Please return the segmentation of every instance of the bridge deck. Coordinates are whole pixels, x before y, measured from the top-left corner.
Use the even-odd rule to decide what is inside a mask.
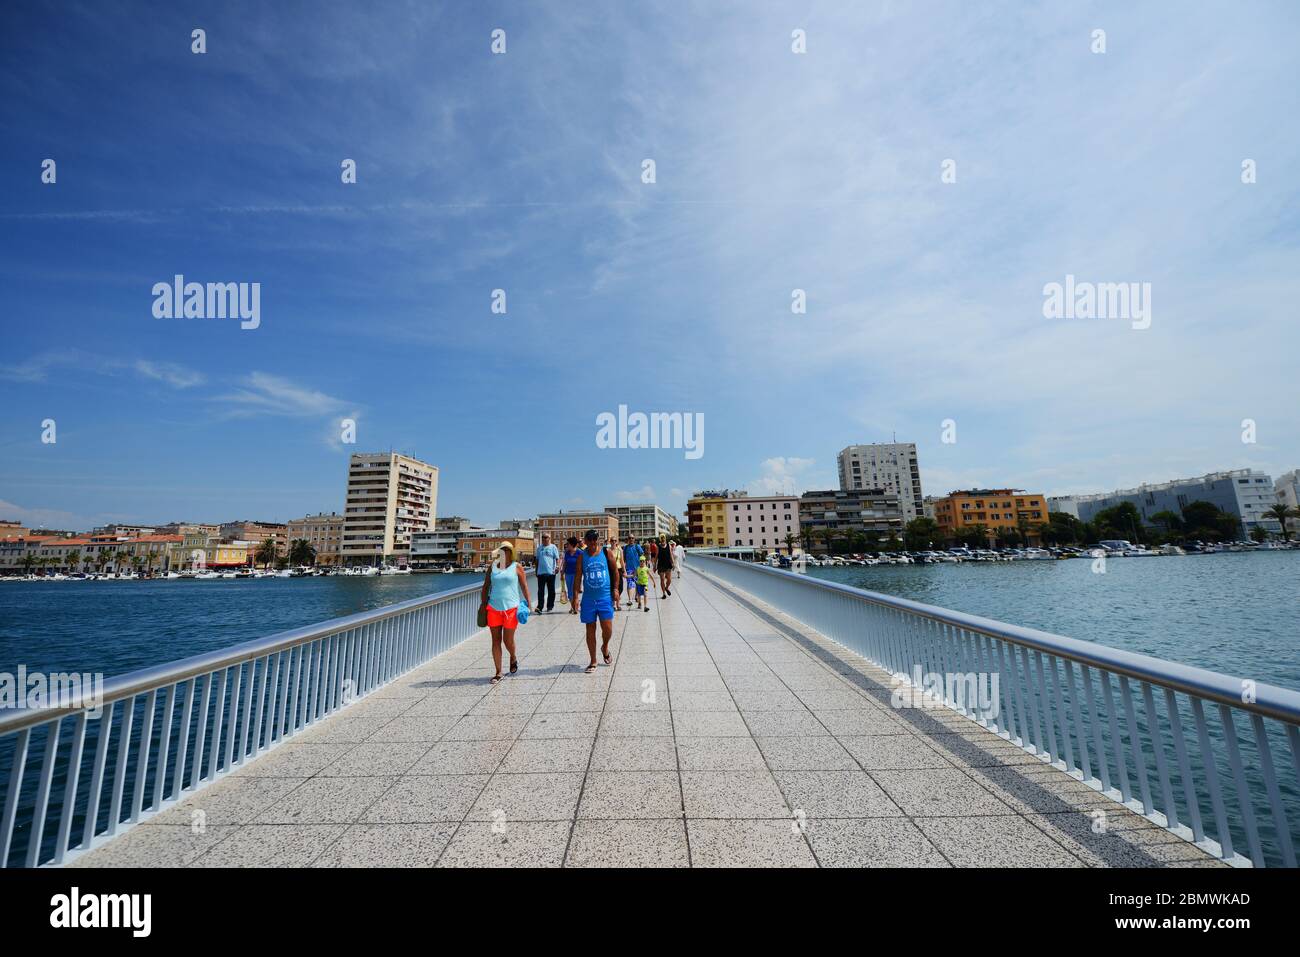
[[[891,709],[889,675],[748,596],[734,594],[688,571],[669,598],[615,616],[614,665],[588,676],[581,626],[566,610],[535,617],[520,630],[520,673],[491,688],[487,636],[475,638],[391,684],[75,862],[79,866],[586,866],[1219,866],[1212,857],[950,710]],[[1106,811],[1104,833],[1094,833],[1094,809]]]

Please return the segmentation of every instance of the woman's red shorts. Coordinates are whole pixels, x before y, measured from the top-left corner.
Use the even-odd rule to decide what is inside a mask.
[[[500,611],[489,606],[487,609],[487,622],[489,627],[502,627],[513,630],[518,628],[517,612],[517,608],[512,608],[505,611]]]

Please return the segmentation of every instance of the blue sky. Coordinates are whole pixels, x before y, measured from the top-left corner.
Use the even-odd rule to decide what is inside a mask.
[[[837,450],[856,441],[917,441],[926,494],[977,484],[1080,493],[1247,465],[1276,473],[1299,466],[1300,206],[1300,7],[1290,3],[1025,5],[950,3],[417,3],[7,4],[0,30],[0,286],[5,291],[0,369],[0,516],[76,529],[111,521],[276,519],[342,508],[347,453],[396,447],[441,467],[438,511],[482,521],[652,498],[679,514],[691,490],[722,485],[759,491],[833,487]],[[151,287],[179,273],[194,281],[261,282],[261,326],[153,317]],[[1043,318],[1043,285],[1070,275],[1097,282],[1151,282],[1152,324]],[[597,449],[596,416],[618,408],[703,413],[706,451]],[[338,442],[342,417],[357,420],[356,446]],[[206,29],[208,53],[190,53],[193,28]],[[791,313],[791,290],[807,290],[807,314]],[[40,183],[43,159],[57,160],[57,184]],[[357,160],[357,184],[340,183],[344,158]],[[489,311],[496,288],[507,291],[507,314]],[[57,422],[57,443],[41,443],[42,420]],[[506,54],[489,50],[494,28],[506,30]],[[793,29],[806,30],[807,53],[791,53]],[[1256,161],[1258,182],[1241,183],[1242,160]],[[940,442],[943,420],[956,420],[957,443]],[[641,183],[643,159],[655,159],[657,183]],[[943,160],[956,160],[957,182],[940,182]],[[1096,28],[1106,30],[1106,53],[1089,51]],[[1256,420],[1257,442],[1241,442],[1245,418]]]

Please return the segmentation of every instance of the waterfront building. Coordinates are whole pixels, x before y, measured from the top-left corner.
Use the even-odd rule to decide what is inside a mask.
[[[350,457],[343,528],[342,557],[345,564],[378,564],[390,555],[398,565],[406,565],[409,559],[411,537],[414,533],[432,530],[435,516],[439,471],[437,467],[414,458],[393,452],[356,453]]]
[[[1291,509],[1300,509],[1300,468],[1283,474],[1274,482],[1274,491],[1276,500],[1275,504],[1279,504]]]
[[[217,537],[226,540],[254,541],[260,543],[269,538],[274,540],[278,556],[287,554],[288,534],[286,524],[244,520],[239,520],[220,524]]]
[[[604,511],[616,517],[618,521],[619,534],[625,538],[629,534],[634,535],[640,540],[656,539],[661,535],[672,538],[678,534],[678,522],[669,512],[655,504],[637,504],[605,507]]]
[[[463,567],[472,568],[486,563],[490,560],[495,549],[504,543],[508,543],[513,547],[515,559],[522,562],[535,554],[534,530],[528,529],[478,529],[461,532],[457,541],[459,556],[458,563]]]
[[[882,490],[897,494],[905,523],[924,515],[924,500],[915,443],[892,443],[851,444],[837,455],[840,489],[844,491]]]
[[[969,526],[982,525],[989,529],[1001,531],[1009,529],[1022,530],[1027,533],[1031,543],[1038,544],[1041,539],[1037,527],[1048,522],[1048,510],[1046,497],[1039,493],[1027,493],[1023,490],[1008,488],[994,489],[975,489],[954,491],[935,502],[936,521],[948,539],[953,539],[956,533]]]
[[[337,565],[341,560],[342,555],[341,548],[344,520],[342,515],[332,512],[328,514],[320,513],[289,521],[286,527],[289,544],[297,540],[305,540],[315,549],[315,563],[320,566]]]
[[[31,530],[16,520],[0,520],[0,539],[13,538],[20,538],[26,536]]]
[[[688,500],[687,507],[689,543],[692,547],[726,547],[728,543],[726,505],[732,499],[748,497],[748,493],[742,490],[721,489],[699,491]]]
[[[536,520],[531,518],[525,519],[513,518],[502,520],[498,523],[497,528],[517,530],[528,529],[533,529]]]
[[[1161,483],[1117,490],[1113,492],[1077,496],[1080,520],[1090,521],[1101,511],[1128,502],[1134,505],[1146,526],[1155,525],[1150,517],[1165,510],[1179,515],[1188,504],[1204,500],[1238,519],[1242,526],[1242,536],[1248,536],[1254,527],[1261,527],[1271,534],[1280,535],[1281,527],[1277,520],[1267,516],[1267,510],[1277,502],[1273,480],[1268,474],[1251,469],[1239,469],[1212,473],[1196,478],[1177,479]]]
[[[1065,496],[1047,496],[1047,503],[1048,513],[1058,512],[1066,514],[1079,519],[1079,509],[1077,497],[1072,495]]]
[[[746,496],[727,501],[724,508],[727,545],[782,551],[800,550],[801,540],[800,509],[801,505],[799,496]],[[793,545],[787,547],[786,536],[792,536]]]
[[[799,501],[800,536],[814,553],[831,550],[831,543],[857,533],[865,537],[867,547],[874,549],[894,536],[901,541],[905,522],[898,494],[885,489],[851,490],[814,490],[805,492]]]
[[[552,542],[560,546],[570,537],[576,537],[581,543],[586,531],[593,529],[599,533],[602,543],[609,538],[616,538],[620,536],[620,525],[617,516],[604,511],[583,510],[567,511],[560,510],[552,513],[544,513],[538,516],[535,522],[533,530],[539,542],[541,534],[548,533],[552,536]]]
[[[114,535],[127,538],[155,534],[157,531],[155,527],[135,524],[124,524],[116,523],[94,528],[91,534],[100,535]]]
[[[482,530],[462,516],[436,518],[434,530],[413,533],[411,540],[410,565],[413,570],[427,570],[458,563],[460,559],[458,543],[464,532]]]
[[[936,497],[927,494],[923,499],[922,517],[935,521],[935,507]]]
[[[185,535],[197,532],[201,532],[215,538],[220,537],[221,524],[212,523],[201,523],[174,522],[159,526],[155,530],[155,534],[178,535]]]

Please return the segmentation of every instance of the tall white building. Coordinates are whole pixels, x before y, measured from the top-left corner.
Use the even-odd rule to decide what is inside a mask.
[[[800,500],[798,496],[746,496],[728,500],[724,505],[726,521],[726,546],[763,548],[774,550],[786,550],[790,547],[801,550],[800,532]],[[791,546],[787,546],[786,535],[793,536]]]
[[[1274,482],[1274,491],[1277,504],[1283,505],[1290,509],[1300,509],[1300,468],[1283,474]]]
[[[915,443],[873,443],[850,446],[841,451],[837,458],[841,491],[883,490],[897,494],[902,512],[904,524],[925,514],[923,496]]]
[[[341,551],[343,562],[349,564],[374,564],[389,555],[399,564],[408,564],[412,534],[433,529],[436,510],[438,467],[395,452],[354,453],[350,458]]]
[[[1133,504],[1145,524],[1153,524],[1150,517],[1164,510],[1179,514],[1188,505],[1197,501],[1206,501],[1240,520],[1243,534],[1248,535],[1253,527],[1260,526],[1272,534],[1280,534],[1280,523],[1266,512],[1277,501],[1272,478],[1266,474],[1252,469],[1239,469],[1208,474],[1200,477],[1179,479],[1106,493],[1076,496],[1079,519],[1090,522],[1099,512],[1126,502]]]
[[[640,540],[656,539],[661,535],[671,537],[678,535],[678,520],[660,506],[654,504],[607,506],[605,512],[618,518],[619,535],[625,537],[629,534],[636,536]]]

